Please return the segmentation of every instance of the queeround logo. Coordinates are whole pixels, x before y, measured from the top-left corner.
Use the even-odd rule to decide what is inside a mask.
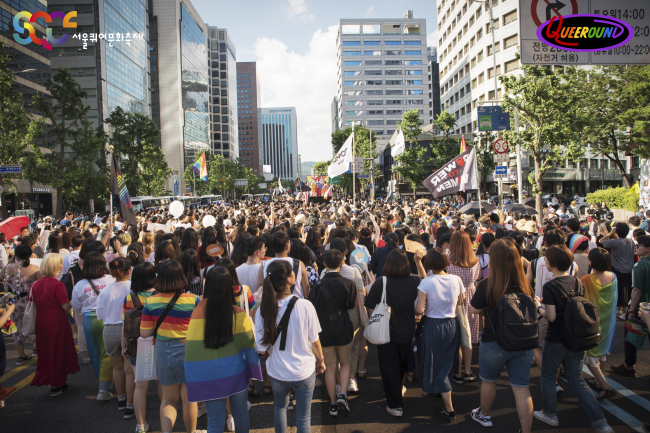
[[[601,51],[625,45],[634,37],[634,30],[629,24],[622,20],[607,16],[588,14],[572,15],[553,17],[537,28],[537,38],[547,45],[564,50],[584,52]]]
[[[47,24],[51,24],[53,18],[59,18],[63,20],[63,28],[77,28],[77,23],[69,21],[77,16],[77,11],[73,11],[66,14],[60,11],[56,11],[49,14],[43,11],[39,11],[33,14],[27,11],[21,11],[14,16],[13,23],[14,28],[17,33],[13,34],[15,41],[22,45],[26,45],[33,41],[36,44],[41,45],[48,50],[52,50],[52,45],[58,45],[64,43],[68,38],[68,34],[63,34],[62,38],[55,38],[52,33],[52,27],[46,28],[46,37],[42,39],[36,36],[35,29],[31,23],[36,22],[39,18],[43,18]],[[20,37],[26,33],[27,37]]]

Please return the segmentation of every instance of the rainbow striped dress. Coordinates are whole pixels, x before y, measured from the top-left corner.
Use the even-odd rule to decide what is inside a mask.
[[[204,343],[205,312],[207,300],[203,300],[192,313],[188,332],[185,353],[185,374],[188,397],[190,402],[206,401],[225,398],[247,389],[248,384],[250,379],[263,380],[259,357],[256,347],[253,325],[250,319],[246,315],[245,311],[237,306],[233,306],[234,334],[233,341],[218,349],[206,349]]]

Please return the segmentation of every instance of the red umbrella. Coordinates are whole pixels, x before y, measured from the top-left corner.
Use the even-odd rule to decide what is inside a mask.
[[[21,228],[26,227],[30,224],[30,220],[28,216],[14,216],[16,217],[11,217],[1,222],[0,223],[0,233],[5,233],[7,240],[19,234]]]

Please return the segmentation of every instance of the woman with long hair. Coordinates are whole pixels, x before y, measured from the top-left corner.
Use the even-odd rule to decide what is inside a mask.
[[[321,235],[320,228],[316,226],[312,226],[307,233],[305,241],[305,245],[313,252],[316,257],[316,263],[319,270],[324,269],[324,265],[322,255],[325,249],[322,243],[322,239]]]
[[[211,266],[216,262],[215,258],[210,256],[207,252],[207,247],[217,243],[217,233],[215,227],[211,226],[204,229],[202,237],[201,245],[197,250],[198,255],[201,269]]]
[[[426,271],[431,271],[433,275],[422,280],[418,288],[419,292],[415,310],[416,318],[426,316],[423,327],[420,372],[420,377],[422,381],[422,387],[425,392],[438,394],[444,403],[444,408],[436,412],[439,417],[451,421],[456,417],[451,398],[451,385],[448,377],[453,365],[455,355],[458,351],[460,336],[460,328],[456,318],[456,305],[465,305],[465,287],[460,277],[446,273],[445,269],[449,268],[449,259],[441,248],[436,247],[428,250],[423,264]]]
[[[475,283],[479,278],[481,270],[469,236],[465,231],[455,231],[451,236],[449,252],[449,257],[450,265],[446,270],[447,273],[459,276],[463,283],[465,291],[465,309],[469,313],[469,303],[475,291]],[[453,380],[460,384],[476,380],[476,376],[472,372],[471,367],[472,353],[472,349],[461,345],[461,356],[462,362],[459,362],[459,366],[458,375],[454,375]],[[472,314],[467,314],[471,333],[471,343],[474,344],[478,343],[479,335],[479,316]]]
[[[493,329],[498,325],[498,306],[500,298],[507,293],[520,293],[534,298],[534,293],[526,277],[518,250],[514,243],[499,239],[490,246],[490,264],[488,277],[480,282],[470,302],[471,313],[485,316],[486,324],[482,334],[479,352],[479,370],[481,381],[480,407],[472,411],[472,418],[485,427],[492,427],[490,411],[496,395],[496,382],[500,377],[503,367],[507,368],[510,384],[515,395],[516,405],[523,433],[530,433],[532,424],[533,405],[529,390],[529,380],[533,350],[506,351],[498,345]]]
[[[253,326],[245,311],[235,304],[234,294],[231,285],[232,280],[229,270],[222,266],[216,266],[207,273],[205,287],[205,297],[192,313],[188,331],[188,343],[185,353],[185,367],[188,398],[190,402],[205,401],[208,415],[208,433],[222,433],[228,401],[238,432],[249,432],[248,400],[246,383],[253,379],[262,381],[262,374],[258,356],[256,350]],[[227,383],[233,386],[213,386],[217,382],[221,384]],[[224,378],[224,371],[230,373]]]
[[[154,235],[149,232],[142,234],[141,240],[144,247],[144,254],[145,260],[150,263],[154,263]]]
[[[226,233],[224,225],[215,225],[216,235],[216,241],[224,250],[223,257],[230,257],[233,249],[233,244],[229,240]]]
[[[199,246],[199,241],[198,234],[194,228],[187,228],[184,232],[181,238],[180,247],[183,252],[188,249],[192,249],[196,251]]]
[[[239,266],[247,261],[248,257],[246,254],[246,239],[250,237],[250,233],[243,231],[235,240],[233,249],[230,257],[234,263],[235,267],[239,267]]]
[[[182,254],[180,262],[189,284],[186,293],[192,293],[202,298],[204,291],[203,284],[199,262],[196,250],[192,249],[185,249]]]
[[[197,416],[197,404],[188,401],[184,365],[184,361],[187,335],[190,319],[193,311],[200,301],[196,295],[189,293],[185,293],[188,283],[179,261],[171,259],[160,263],[156,270],[157,274],[154,287],[158,293],[151,296],[147,299],[142,314],[140,332],[142,338],[154,336],[156,340],[155,348],[159,382],[162,386],[162,396],[160,410],[161,431],[172,432],[177,415],[178,400],[182,399],[184,423],[187,433],[193,433],[196,428]],[[167,307],[171,306],[168,314],[157,327],[157,323]]]
[[[99,380],[99,392],[97,396],[97,401],[108,401],[112,399],[110,391],[113,387],[113,368],[110,358],[106,352],[103,339],[103,323],[97,316],[97,300],[102,290],[115,281],[114,277],[109,274],[105,259],[101,252],[93,251],[85,254],[81,274],[83,279],[76,283],[73,290],[71,303],[74,310],[80,310],[83,315],[83,326],[89,356],[95,372]]]
[[[215,265],[216,266],[224,267],[228,271],[231,278],[233,292],[234,294],[235,305],[239,305],[241,308],[246,309],[246,304],[247,302],[250,314],[252,315],[252,311],[255,306],[255,302],[252,290],[249,286],[241,284],[238,277],[234,263],[231,259],[225,257],[219,259]]]
[[[286,433],[287,425],[286,415],[291,388],[295,389],[296,405],[294,410],[297,433],[310,433],[311,403],[317,373],[320,374],[325,372],[324,356],[319,337],[321,329],[315,309],[311,302],[291,295],[291,288],[296,282],[296,277],[290,264],[283,260],[276,260],[268,266],[264,280],[262,302],[255,315],[256,342],[259,353],[271,353],[265,363],[271,381],[275,403],[274,415],[275,425],[275,433]],[[282,326],[280,334],[277,327],[282,321]]]

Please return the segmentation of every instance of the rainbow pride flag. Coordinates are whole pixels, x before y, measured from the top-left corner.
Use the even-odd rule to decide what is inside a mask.
[[[613,350],[616,321],[617,289],[617,280],[615,274],[613,281],[603,287],[598,277],[594,274],[588,274],[580,278],[585,287],[585,298],[593,304],[598,309],[600,320],[600,327],[601,339],[599,345],[594,348],[587,351],[587,356],[596,357],[605,356]]]
[[[206,159],[205,152],[203,152],[199,159],[197,161],[192,167],[192,169],[203,181],[207,182],[207,176],[208,176]]]
[[[192,314],[187,335],[184,366],[188,397],[190,402],[197,402],[225,398],[247,389],[248,384],[250,379],[263,380],[259,357],[257,352],[252,322],[246,315],[245,311],[237,306],[234,307],[234,340],[218,349],[206,349],[204,345],[204,331],[207,300],[203,300],[196,308]]]
[[[400,220],[396,219],[392,219],[390,222],[390,224],[393,229],[393,230],[400,224]]]

